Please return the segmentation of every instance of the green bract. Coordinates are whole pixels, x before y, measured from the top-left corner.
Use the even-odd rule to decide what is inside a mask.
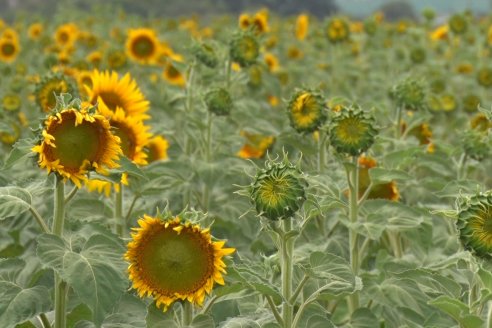
[[[212,113],[219,115],[228,115],[233,107],[233,102],[228,90],[221,88],[209,91],[206,95],[204,99],[208,109]]]
[[[300,170],[285,159],[281,162],[268,161],[266,164],[266,169],[260,169],[257,173],[254,181],[250,186],[249,190],[251,199],[254,204],[259,215],[263,216],[271,220],[276,220],[290,218],[298,211],[306,199],[305,190],[307,184],[304,179]]]
[[[353,156],[357,156],[369,149],[374,142],[375,137],[378,132],[374,126],[374,118],[360,109],[348,108],[343,108],[333,119],[330,130],[330,144],[335,148],[337,152]]]
[[[318,92],[307,90],[297,90],[291,98],[288,105],[287,110],[291,125],[298,133],[307,133],[316,131],[325,122],[327,117],[323,97]]]
[[[466,199],[460,204],[460,209],[458,215],[457,226],[460,239],[465,249],[471,251],[475,256],[486,258],[490,258],[492,253],[492,194],[490,191],[486,193],[481,193]]]
[[[402,81],[393,87],[391,91],[391,95],[395,100],[398,106],[400,106],[406,109],[410,109],[415,110],[423,108],[425,105],[426,92],[424,82],[410,78],[407,78]]]
[[[259,54],[259,46],[258,42],[254,36],[250,33],[243,33],[237,35],[231,40],[230,45],[230,57],[232,61],[239,63],[241,67],[247,67],[255,63],[257,58]]]
[[[196,58],[203,64],[208,67],[212,68],[216,67],[218,63],[218,59],[216,54],[213,48],[209,45],[204,43],[205,44],[196,45],[193,50],[193,52]]]

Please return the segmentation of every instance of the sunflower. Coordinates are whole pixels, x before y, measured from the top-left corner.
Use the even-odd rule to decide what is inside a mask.
[[[86,88],[89,95],[89,100],[92,104],[96,104],[96,102],[101,101],[112,111],[116,111],[117,107],[122,108],[126,115],[140,119],[146,119],[150,117],[146,114],[149,108],[149,103],[141,92],[136,82],[131,77],[129,73],[126,74],[120,79],[116,72],[94,70],[91,77],[92,79],[92,88]]]
[[[120,142],[119,138],[113,135],[110,129],[109,121],[99,114],[93,114],[91,108],[84,108],[80,109],[69,107],[48,116],[44,123],[44,127],[38,144],[32,148],[33,152],[38,154],[38,163],[41,168],[45,168],[49,172],[55,172],[65,179],[71,180],[76,186],[81,187],[81,183],[87,179],[86,175],[89,170],[94,170],[105,175],[107,168],[113,168],[117,167],[116,161],[121,153]]]
[[[147,143],[144,147],[144,151],[147,155],[147,160],[149,163],[160,160],[164,160],[168,158],[167,151],[169,147],[169,143],[167,139],[160,135],[156,135],[149,139]]]
[[[93,51],[87,55],[85,59],[87,60],[87,62],[91,63],[92,67],[99,67],[102,61],[102,56],[103,56],[101,52],[96,50],[97,51]]]
[[[297,17],[295,27],[295,35],[298,40],[303,41],[306,37],[308,33],[309,21],[309,16],[306,14],[302,14]]]
[[[91,90],[92,86],[92,72],[90,71],[84,70],[76,71],[75,78],[77,82],[79,93],[82,94],[87,95],[87,89]]]
[[[50,75],[44,78],[36,85],[35,92],[36,101],[38,105],[44,112],[48,112],[55,108],[56,104],[56,99],[55,95],[58,95],[62,93],[67,93],[74,94],[74,88],[72,83],[64,76],[60,74],[56,74],[54,75]]]
[[[294,129],[300,133],[309,133],[318,129],[326,120],[325,102],[322,96],[316,92],[308,90],[298,90],[292,97],[289,102],[287,109],[291,125]]]
[[[479,105],[481,101],[480,97],[475,94],[471,93],[466,95],[465,95],[462,100],[462,104],[465,111],[470,113],[475,112],[476,112]]]
[[[465,249],[471,251],[477,256],[490,259],[492,251],[492,196],[490,191],[486,193],[481,193],[466,199],[461,202],[458,214],[457,226],[460,239]]]
[[[450,93],[447,93],[442,95],[441,94],[440,98],[442,106],[442,110],[447,112],[454,111],[457,107],[457,101],[454,95]]]
[[[224,285],[223,275],[226,267],[222,257],[234,253],[235,248],[223,248],[225,241],[213,241],[209,229],[201,229],[199,225],[188,222],[184,223],[178,218],[165,220],[145,215],[138,221],[140,227],[133,228],[132,239],[128,244],[125,259],[129,262],[128,273],[131,280],[140,297],[151,296],[155,299],[157,307],[163,306],[165,311],[175,301],[182,300],[201,306],[206,295],[210,293],[215,283]]]
[[[340,153],[344,153],[353,156],[357,156],[366,151],[371,147],[374,142],[377,131],[374,127],[374,119],[369,115],[359,109],[348,108],[344,108],[334,116],[330,132],[330,144]]]
[[[55,32],[54,38],[57,45],[62,48],[68,48],[73,47],[74,44],[78,37],[79,31],[78,27],[73,23],[68,23],[60,26],[59,26]]]
[[[125,156],[136,164],[142,165],[147,164],[147,156],[143,148],[148,142],[150,136],[149,127],[144,125],[144,123],[136,117],[126,115],[122,108],[117,108],[115,112],[111,110],[101,101],[98,107],[99,113],[108,119],[114,135],[120,138],[120,144],[122,151]]]
[[[216,115],[221,116],[228,115],[231,111],[234,105],[232,98],[230,94],[226,89],[222,88],[217,88],[211,90],[206,93],[204,97],[204,101],[207,106],[208,111]]]
[[[258,214],[271,220],[275,220],[291,218],[301,207],[306,199],[305,189],[307,184],[299,168],[293,165],[286,160],[280,162],[268,161],[266,164],[266,169],[259,169],[252,184],[248,188],[250,197],[255,207]]]
[[[441,40],[446,40],[448,37],[449,27],[450,26],[446,24],[438,27],[433,31],[429,34],[430,39],[434,41]]]
[[[492,85],[492,68],[488,67],[482,67],[477,73],[477,80],[479,84],[485,87],[491,87]]]
[[[0,61],[4,62],[9,63],[13,62],[16,58],[20,51],[20,46],[18,40],[14,38],[14,39],[2,37],[1,39],[0,37]]]
[[[415,47],[417,48],[413,48],[410,52],[410,58],[414,64],[420,64],[424,62],[427,56],[426,53],[425,49],[421,47]]]
[[[329,41],[333,43],[342,42],[348,39],[350,35],[350,31],[349,26],[345,20],[341,18],[334,18],[329,21],[326,29],[326,33],[328,37]]]
[[[2,100],[1,105],[2,103],[2,108],[6,111],[17,111],[20,109],[21,105],[21,97],[16,94],[8,94],[3,97]]]
[[[218,62],[218,58],[216,52],[213,47],[208,44],[204,43],[200,44],[198,44],[193,47],[192,51],[195,56],[201,63],[210,68],[213,68],[217,66]]]
[[[263,80],[262,75],[263,77],[263,73],[262,67],[258,64],[254,64],[249,67],[248,72],[248,83],[247,81],[248,86],[254,89],[259,88],[261,85]]]
[[[150,64],[154,63],[157,58],[159,54],[159,42],[155,32],[153,29],[145,28],[139,28],[137,29],[131,29],[129,30],[126,42],[126,50],[128,57],[142,64]]]
[[[31,40],[38,40],[43,32],[44,27],[43,26],[41,23],[35,23],[31,25],[30,25],[28,29],[28,35]]]
[[[230,56],[233,61],[238,63],[242,67],[247,67],[255,63],[257,58],[259,54],[259,45],[257,40],[252,34],[248,33],[237,34],[231,41],[230,44]]]
[[[265,53],[264,56],[264,61],[268,68],[270,72],[275,72],[279,70],[279,66],[280,67],[278,58],[273,54],[271,53]]]
[[[376,185],[373,185],[367,197],[369,199],[387,199],[393,201],[398,201],[400,197],[399,191],[395,181],[390,182]],[[366,190],[369,186],[371,181],[369,173],[369,170],[377,166],[377,162],[374,158],[365,156],[361,156],[358,161],[359,167],[359,197],[362,197]]]
[[[265,156],[266,152],[271,149],[275,141],[275,136],[266,136],[268,135],[250,133],[245,131],[241,131],[240,133],[246,140],[245,144],[242,147],[237,153],[236,155],[241,158],[246,159],[259,159]]]
[[[265,33],[269,31],[268,20],[268,16],[263,12],[258,12],[252,17],[251,21],[251,25],[255,33],[260,34]]]
[[[239,16],[238,23],[238,24],[241,29],[246,30],[250,27],[251,23],[251,19],[249,14],[245,13],[243,13]]]
[[[300,59],[304,57],[304,53],[299,48],[294,45],[293,45],[289,47],[287,51],[287,57],[294,60]]]
[[[124,51],[118,50],[113,50],[108,53],[106,58],[109,68],[115,70],[119,69],[123,67],[127,64],[127,57]]]
[[[472,117],[470,121],[470,127],[475,130],[483,132],[485,132],[492,128],[492,123],[487,117],[484,113],[479,113]]]
[[[467,31],[468,27],[468,23],[464,15],[458,14],[454,14],[450,19],[448,23],[450,30],[455,34],[463,34]]]
[[[163,78],[168,82],[173,85],[180,86],[178,87],[183,87],[186,85],[186,81],[184,75],[169,61],[168,61],[164,69],[163,74]]]

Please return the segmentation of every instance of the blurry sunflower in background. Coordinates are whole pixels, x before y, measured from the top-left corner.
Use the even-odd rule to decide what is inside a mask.
[[[108,65],[109,68],[113,70],[117,70],[122,68],[126,66],[127,62],[127,57],[124,51],[120,50],[112,50],[107,53],[106,57],[106,61]]]
[[[0,61],[2,61],[8,63],[12,63],[17,57],[20,52],[20,45],[17,39],[15,38],[11,38],[4,37],[0,38]]]
[[[287,111],[291,125],[298,133],[308,133],[313,132],[318,129],[326,121],[327,115],[324,100],[320,93],[308,90],[299,90],[294,93],[289,102],[287,107]]]
[[[45,77],[37,84],[35,88],[35,92],[36,102],[43,112],[48,112],[56,107],[56,95],[63,93],[67,93],[74,94],[74,87],[72,83],[66,77],[61,74],[55,74],[53,75],[49,75]]]
[[[129,116],[131,116],[142,120],[150,117],[146,114],[149,109],[150,104],[148,100],[147,101],[139,88],[135,80],[133,80],[129,73],[125,74],[121,79],[115,71],[102,71],[94,70],[91,77],[92,81],[92,87],[86,89],[89,96],[89,100],[92,104],[96,104],[98,102],[103,102],[111,111],[115,112],[117,107],[121,108]]]
[[[258,42],[255,37],[250,33],[242,33],[235,36],[231,39],[230,46],[230,57],[233,61],[238,63],[242,67],[247,67],[255,63],[259,54],[259,46]]]
[[[176,86],[183,87],[186,85],[186,81],[184,75],[175,67],[171,61],[168,61],[165,66],[162,75],[164,79],[165,80],[169,83]]]
[[[20,109],[21,105],[21,99],[19,95],[15,94],[10,94],[6,95],[2,98],[1,103],[3,110],[8,111],[17,111]]]
[[[298,40],[303,41],[306,37],[308,33],[309,23],[309,16],[306,14],[302,14],[297,17],[295,27],[295,36]]]
[[[140,28],[136,29],[129,29],[126,44],[126,52],[129,58],[133,60],[142,64],[151,64],[155,62],[159,54],[159,42],[156,34],[153,29],[145,28]]]
[[[44,27],[42,23],[34,23],[30,25],[28,29],[28,37],[32,40],[37,40],[42,36],[44,29]]]
[[[222,285],[224,284],[223,276],[226,266],[222,258],[235,252],[235,248],[224,248],[225,241],[213,241],[209,229],[202,229],[199,225],[188,222],[182,222],[178,217],[165,220],[145,215],[138,221],[139,227],[133,228],[132,239],[128,244],[125,259],[129,262],[128,273],[131,280],[140,297],[152,296],[155,300],[157,307],[163,307],[165,312],[173,302],[180,300],[201,306],[204,301],[206,295],[210,294],[215,283]]]
[[[169,143],[167,139],[163,136],[159,135],[155,135],[150,138],[147,143],[142,150],[147,154],[147,162],[150,163],[160,160],[166,160],[168,157],[167,151],[169,147]]]
[[[56,30],[54,36],[55,41],[58,46],[62,48],[67,48],[72,47],[75,43],[78,37],[79,30],[77,26],[73,23],[65,23],[67,24],[60,25]]]
[[[393,201],[398,201],[400,197],[400,194],[395,181],[390,182],[381,184],[373,185],[366,199],[387,199]],[[377,162],[374,158],[366,156],[361,156],[358,161],[359,167],[359,197],[362,197],[366,190],[369,186],[371,182],[369,170],[377,166]]]
[[[268,150],[272,148],[275,141],[275,137],[261,134],[252,133],[245,131],[241,131],[240,135],[246,139],[246,140],[242,148],[235,154],[239,157],[245,159],[258,159],[263,158]]]
[[[348,23],[344,19],[337,17],[330,19],[326,28],[326,34],[330,42],[335,43],[342,42],[348,40],[350,35],[350,31]]]
[[[54,172],[60,175],[65,180],[71,180],[76,186],[81,187],[81,183],[87,179],[86,175],[90,169],[104,174],[108,168],[115,168],[121,151],[119,138],[112,134],[109,122],[101,115],[92,113],[92,108],[65,108],[58,112],[48,115],[44,123],[44,127],[40,136],[38,144],[33,147],[32,151],[38,154],[38,163],[40,167],[46,169],[49,173]]]

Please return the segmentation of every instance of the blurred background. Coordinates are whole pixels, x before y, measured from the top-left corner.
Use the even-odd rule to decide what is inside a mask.
[[[492,0],[348,0],[212,0],[110,0],[106,1],[96,0],[0,0],[0,18],[9,21],[20,15],[51,15],[60,8],[91,11],[111,7],[123,9],[127,12],[152,18],[165,16],[169,17],[188,16],[197,13],[202,17],[219,15],[227,13],[236,13],[266,7],[279,15],[293,15],[303,12],[308,12],[315,16],[322,17],[335,13],[341,13],[356,18],[362,18],[376,11],[384,11],[386,19],[393,20],[404,18],[416,18],[424,8],[431,8],[441,15],[445,16],[455,12],[469,10],[478,15],[486,14],[492,10]]]

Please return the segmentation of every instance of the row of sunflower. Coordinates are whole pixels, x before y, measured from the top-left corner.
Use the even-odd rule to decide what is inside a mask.
[[[99,16],[61,10],[51,21],[22,19],[0,24],[0,77],[2,164],[0,175],[0,219],[0,240],[1,274],[0,319],[7,326],[77,327],[81,325],[145,327],[150,326],[181,327],[308,327],[453,326],[476,327],[490,321],[490,251],[490,167],[492,115],[488,109],[492,72],[489,66],[491,17],[474,17],[468,12],[451,15],[445,24],[436,25],[433,11],[424,11],[421,23],[408,20],[389,22],[379,12],[359,22],[340,15],[319,20],[307,14],[282,18],[265,9],[233,16],[216,17],[205,24],[198,18],[146,20],[120,11],[100,11]]]

